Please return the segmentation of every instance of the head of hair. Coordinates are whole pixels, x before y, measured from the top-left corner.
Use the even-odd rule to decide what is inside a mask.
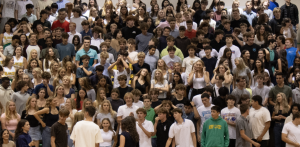
[[[18,122],[17,127],[15,131],[15,141],[17,141],[18,140],[20,135],[24,133],[23,128],[25,125],[27,121],[28,123],[28,120],[24,119],[22,119]]]
[[[240,107],[241,114],[243,114],[249,109],[249,105],[247,104],[241,104]]]
[[[136,144],[137,142],[138,144],[139,138],[139,134],[137,132],[136,127],[136,123],[135,123],[136,121],[134,117],[132,116],[128,116],[124,118],[121,122],[121,129],[125,131],[129,132],[130,136]]]
[[[221,108],[219,106],[215,105],[216,106],[212,106],[211,110],[214,110],[218,112],[219,114],[221,112]]]
[[[252,101],[257,102],[258,102],[258,104],[262,106],[262,97],[260,95],[256,95],[252,97]]]

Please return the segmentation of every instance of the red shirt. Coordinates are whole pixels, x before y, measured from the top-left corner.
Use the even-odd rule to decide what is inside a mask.
[[[51,30],[53,30],[58,27],[59,27],[63,28],[65,32],[70,32],[69,29],[69,22],[67,21],[65,21],[62,23],[61,24],[59,20],[55,20],[57,21],[54,21],[52,25]]]
[[[190,33],[188,30],[186,30],[184,35],[190,39],[194,38],[195,36],[196,38],[196,33],[197,31],[193,29],[192,30]]]

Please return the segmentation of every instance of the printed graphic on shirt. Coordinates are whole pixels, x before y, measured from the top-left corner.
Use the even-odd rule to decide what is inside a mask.
[[[6,3],[6,7],[9,9],[14,9],[15,3],[14,1],[10,1]]]
[[[222,126],[220,125],[209,125],[209,129],[221,129]]]
[[[237,118],[236,114],[234,113],[224,113],[226,114],[222,114],[222,117],[223,119],[231,122],[235,122]]]
[[[202,115],[206,121],[207,120],[211,117],[211,111],[210,110],[208,111],[204,111],[203,110]]]

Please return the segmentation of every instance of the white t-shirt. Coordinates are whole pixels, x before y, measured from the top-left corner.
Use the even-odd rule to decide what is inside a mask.
[[[108,130],[110,131],[106,132],[102,129],[100,129],[101,135],[103,139],[103,142],[98,146],[103,147],[109,146],[113,145],[111,144],[113,139],[113,137],[115,133],[115,131]]]
[[[8,77],[10,79],[14,79],[16,71],[13,65],[11,69],[10,69],[7,67],[3,67],[4,75]]]
[[[253,139],[255,139],[259,137],[264,129],[265,125],[266,122],[271,121],[270,113],[269,110],[264,107],[259,108],[261,109],[256,110],[253,108],[250,109],[249,116],[249,120],[250,126],[252,129],[253,135]],[[269,134],[268,130],[264,136],[263,136],[262,140],[269,140]]]
[[[123,119],[128,116],[130,116],[128,115],[132,112],[133,113],[135,118],[137,119],[137,117],[136,110],[140,107],[138,107],[134,105],[133,105],[130,107],[129,108],[126,104],[121,106],[120,106],[117,113],[117,117],[121,116],[122,118]],[[119,133],[120,135],[122,131],[121,132],[121,127]]]
[[[139,126],[138,123],[138,121],[136,121],[136,126],[137,132],[139,135],[139,146],[142,147],[152,147],[151,141],[151,137],[149,138],[143,131]],[[154,132],[154,127],[152,122],[147,120],[145,120],[142,124],[143,128],[147,130],[149,132]]]
[[[241,115],[241,114],[240,110],[236,107],[234,107],[230,109],[229,110],[227,106],[225,109],[224,107],[221,111],[221,115],[223,119],[228,121],[231,122],[235,123],[237,118]],[[231,125],[228,125],[229,138],[232,139],[236,139],[236,127]]]
[[[211,53],[211,57],[217,58],[219,54],[215,49],[212,49]],[[200,58],[204,58],[206,55],[204,49],[200,51],[199,54]]]
[[[162,56],[162,60],[164,60],[165,64],[166,62],[167,67],[173,70],[174,68],[174,64],[177,62],[181,63],[182,62],[180,57],[179,57],[175,55],[174,54],[174,58],[172,58],[168,55],[167,55],[163,57]]]
[[[197,23],[193,22],[192,30],[193,28],[193,30],[197,30]],[[182,21],[184,22],[180,23],[180,26],[185,26],[186,30],[187,28],[187,26],[186,21]]]
[[[183,60],[182,67],[185,67],[186,68],[185,72],[187,76],[189,75],[192,70],[192,67],[195,62],[202,59],[200,59],[200,58],[195,56],[192,58],[188,56],[189,57],[184,58]]]
[[[234,60],[239,57],[241,57],[241,52],[239,48],[237,46],[233,45],[230,47],[230,48],[232,52],[231,58],[233,62],[232,62],[234,65]],[[227,48],[226,44],[225,47],[224,45],[221,49],[220,47],[218,58],[219,59],[223,56],[225,48]]]
[[[100,45],[103,41],[104,43],[104,40],[99,38],[95,39],[93,36],[91,39],[91,45],[95,46],[99,49],[97,50],[100,50]]]
[[[155,80],[151,80],[151,84],[153,85],[153,88],[161,88],[165,87],[166,84],[168,84],[167,80],[163,80],[165,81],[163,83],[159,82],[155,83]],[[166,96],[167,92],[162,92],[164,93],[159,93],[158,98],[166,98]]]
[[[68,117],[65,122],[67,124],[68,128],[71,128],[73,122],[71,118],[72,117]],[[73,109],[72,111],[72,115],[74,118],[74,116],[77,111],[77,109]]]
[[[113,88],[118,88],[120,85],[118,80],[117,79],[119,75],[126,75],[127,77],[127,82],[126,80],[127,85],[128,85],[130,78],[130,73],[132,72],[127,73],[126,69],[125,69],[121,72],[120,72],[117,70],[113,70],[114,82]]]
[[[73,34],[70,32],[68,32],[69,36],[68,41],[68,43],[73,44],[72,42],[75,35],[78,35],[80,39],[81,40],[79,40],[81,44],[82,42],[82,35],[78,32],[77,32],[74,34]]]
[[[132,52],[130,52],[128,56],[128,58],[129,56],[132,61],[137,61],[138,59],[138,55],[137,57],[138,52],[134,51]],[[128,62],[128,61],[127,60],[127,62]]]
[[[83,13],[82,11],[82,15],[88,17],[89,19],[90,11],[91,10],[88,10]]]
[[[70,17],[70,22],[74,22],[76,25],[76,32],[80,32],[83,31],[83,28],[81,24],[82,20],[83,21],[87,19],[84,17],[77,17],[79,18],[72,17],[71,19]]]
[[[250,86],[251,89],[257,87],[258,84],[257,83],[254,76],[254,70],[251,71],[251,75],[252,79],[251,77],[252,82]],[[264,69],[264,72],[267,72],[270,77],[269,71],[266,69]]]
[[[203,105],[198,108],[197,109],[198,112],[201,118],[201,122],[200,133],[202,133],[203,126],[204,122],[210,118],[211,116],[211,107],[215,105],[211,104],[210,106],[206,107]]]
[[[2,18],[6,17],[10,18],[14,18],[15,7],[16,5],[16,0],[1,0],[0,3],[1,3],[3,7],[2,12]],[[3,29],[2,27],[1,29]]]
[[[187,119],[183,119],[185,120],[181,123],[183,124],[179,124],[176,122],[174,122],[171,126],[169,130],[169,138],[176,138],[175,141],[176,147],[194,147],[193,142],[191,135],[191,133],[194,133],[195,131],[195,127],[192,121]]]
[[[197,95],[192,98],[192,100],[194,103],[196,107],[197,108],[198,108],[203,105],[201,97],[201,94]],[[209,101],[211,102],[209,103],[212,103],[212,99],[211,96]]]
[[[16,5],[15,10],[18,10],[18,20],[21,20],[23,15],[27,12],[26,7],[27,4],[32,4],[33,6],[33,2],[30,0],[26,0],[28,1],[16,1]]]
[[[29,45],[26,50],[27,56],[27,61],[29,61],[30,52],[33,50],[36,50],[38,55],[37,58],[38,59],[39,59],[41,50],[40,49],[38,45],[34,45],[33,47],[33,45]]]
[[[282,133],[287,134],[287,138],[292,141],[296,143],[299,143],[300,145],[300,128],[299,124],[297,127],[293,122],[288,122],[290,123],[285,124],[283,128]],[[294,147],[293,145],[286,143],[286,147]]]
[[[91,147],[95,146],[96,143],[102,143],[103,141],[103,139],[101,135],[101,132],[98,125],[91,121],[87,121],[84,120],[77,122],[73,129],[72,133],[70,137],[73,140],[75,140],[75,146],[80,147],[86,146],[87,147]]]
[[[144,106],[143,102],[141,101],[136,102],[138,103],[133,102],[133,105],[140,107],[138,108],[143,108]]]

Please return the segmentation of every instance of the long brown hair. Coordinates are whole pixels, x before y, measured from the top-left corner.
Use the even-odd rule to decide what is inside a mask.
[[[93,88],[90,83],[90,81],[88,77],[84,77],[80,79],[83,83],[82,87],[84,87],[87,91],[93,89]]]
[[[59,62],[56,57],[56,53],[54,52],[53,48],[48,48],[46,52],[46,55],[44,61],[45,59],[45,68],[48,69],[50,65],[49,66],[49,61],[50,57],[49,50],[51,49],[54,53],[53,57],[52,57],[54,61]]]
[[[146,68],[144,68],[140,69],[140,71],[134,76],[137,76],[139,78],[141,75],[142,70],[146,70],[147,72],[147,74],[144,78],[145,82],[149,85],[150,85],[150,74]],[[162,76],[163,76],[163,75],[162,74]]]

